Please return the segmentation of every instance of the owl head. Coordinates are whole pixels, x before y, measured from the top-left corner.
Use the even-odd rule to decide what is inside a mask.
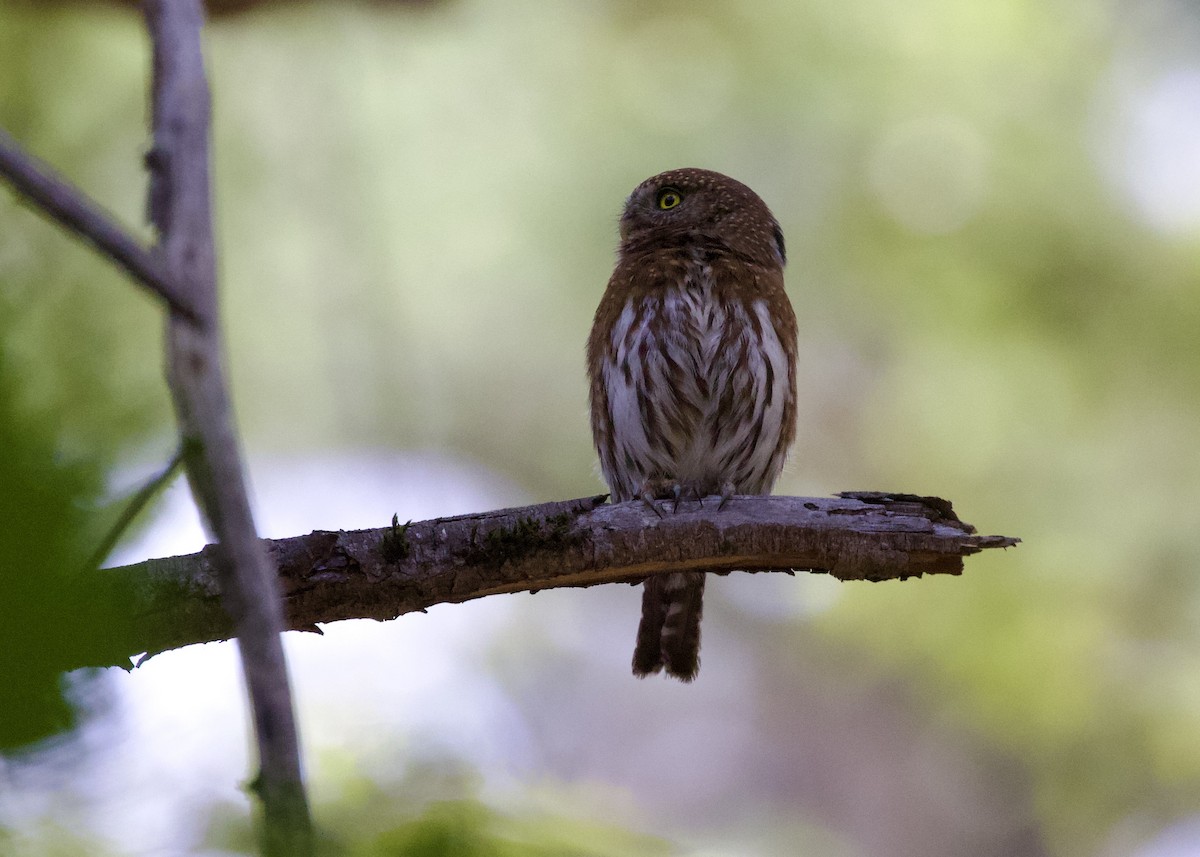
[[[656,175],[640,183],[627,199],[620,222],[621,255],[674,247],[699,247],[732,253],[754,263],[780,268],[786,263],[786,251],[782,232],[776,220],[762,199],[746,185],[720,173],[696,168],[680,168]]]

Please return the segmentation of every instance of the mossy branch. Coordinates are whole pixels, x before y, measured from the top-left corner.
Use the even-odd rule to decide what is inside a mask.
[[[778,497],[735,497],[719,512],[717,499],[684,502],[660,517],[637,501],[608,506],[602,496],[404,524],[394,515],[390,526],[356,531],[317,531],[308,535],[266,542],[279,570],[289,629],[315,630],[319,624],[350,618],[388,619],[443,603],[456,603],[496,594],[643,580],[650,575],[683,570],[828,573],[840,579],[878,581],[962,572],[963,558],[986,549],[1013,547],[1020,539],[977,535],[973,527],[960,521],[947,501],[913,495],[861,492],[830,498]],[[129,641],[129,654],[152,653],[230,637],[229,621],[221,606],[212,546],[196,554],[104,570],[108,585],[120,587],[135,616],[136,639]]]

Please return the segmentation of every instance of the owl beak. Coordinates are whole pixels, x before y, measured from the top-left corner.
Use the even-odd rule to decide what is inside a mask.
[[[619,234],[622,241],[627,238],[630,227],[630,217],[631,207],[634,201],[636,193],[631,193],[626,199],[622,207],[622,213],[619,222]]]

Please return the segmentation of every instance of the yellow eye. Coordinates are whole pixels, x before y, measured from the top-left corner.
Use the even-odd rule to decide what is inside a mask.
[[[660,210],[668,210],[677,206],[681,203],[683,198],[680,192],[672,188],[668,188],[660,191],[657,197],[657,205]]]

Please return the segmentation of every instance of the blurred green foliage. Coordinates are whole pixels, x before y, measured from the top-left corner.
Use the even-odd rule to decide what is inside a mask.
[[[780,492],[821,493],[860,487],[942,494],[982,529],[1024,538],[1017,551],[971,560],[964,579],[845,589],[832,607],[792,633],[850,649],[915,688],[933,714],[974,730],[1029,771],[1037,820],[1054,854],[1093,854],[1122,824],[1143,830],[1199,811],[1200,544],[1200,220],[1149,218],[1131,191],[1138,156],[1125,131],[1164,78],[1200,66],[1200,18],[1185,4],[877,2],[474,2],[415,12],[345,4],[296,4],[216,23],[209,31],[225,305],[237,405],[254,449],[314,451],[333,446],[447,449],[510,475],[541,499],[593,492],[581,346],[609,266],[620,200],[644,176],[681,164],[718,168],[755,186],[782,219],[790,248],[789,286],[801,320],[801,438]],[[0,191],[0,439],[0,584],[8,604],[27,604],[97,536],[93,514],[113,465],[167,456],[170,428],[159,372],[157,311],[136,290]],[[0,123],[134,225],[141,221],[146,53],[136,16],[110,10],[0,6]],[[347,853],[487,853],[542,853],[523,823],[464,798],[365,837]],[[6,649],[25,652],[61,620],[49,606],[6,619]],[[45,668],[25,659],[4,684],[67,715]]]
[[[319,854],[323,857],[519,857],[665,857],[679,852],[662,840],[582,818],[572,818],[563,807],[534,794],[508,798],[506,810],[480,799],[476,780],[453,761],[425,762],[405,770],[404,776],[372,778],[357,773],[337,781],[337,794],[315,808],[320,832]],[[217,813],[209,843],[229,853],[255,854],[255,837],[241,812]]]
[[[123,633],[110,602],[91,588],[85,565],[113,515],[106,483],[116,458],[147,437],[163,421],[149,384],[158,372],[154,333],[144,324],[155,318],[152,309],[88,251],[66,239],[5,190],[0,198],[0,446],[0,640],[0,748],[9,749],[51,736],[75,723],[75,707],[86,692],[78,681],[69,689],[61,674],[66,665],[104,663],[109,643]],[[101,129],[112,106],[95,102],[96,112],[71,111],[63,127],[38,108],[37,94],[51,101],[68,81],[56,75],[42,78],[48,54],[79,47],[81,58],[107,64],[105,45],[92,43],[78,20],[65,13],[48,18],[61,24],[51,30],[37,15],[0,9],[0,101],[4,125],[102,199],[110,196],[105,167],[137,151],[92,155],[114,139]],[[128,164],[128,179],[138,181],[137,164]],[[130,106],[138,104],[136,90],[127,95]],[[136,58],[127,67],[140,71]]]

